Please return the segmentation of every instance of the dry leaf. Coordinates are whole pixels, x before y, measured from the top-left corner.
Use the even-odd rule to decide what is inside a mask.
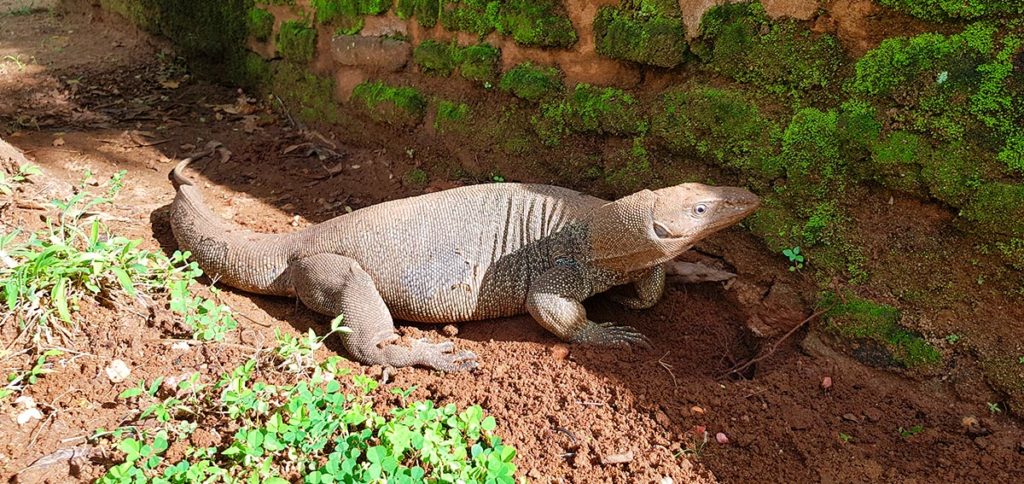
[[[170,80],[160,81],[160,85],[165,88],[170,89],[177,89],[180,85],[180,81],[172,80]]]

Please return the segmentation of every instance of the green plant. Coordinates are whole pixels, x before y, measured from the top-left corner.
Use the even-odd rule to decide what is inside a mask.
[[[427,101],[420,91],[412,87],[396,87],[388,85],[380,81],[368,81],[356,86],[352,94],[352,100],[363,103],[370,115],[376,121],[394,125],[407,126],[414,126],[421,122],[427,106]]]
[[[318,367],[310,379],[291,384],[270,385],[253,380],[258,364],[255,358],[222,375],[214,386],[200,383],[197,375],[178,383],[176,395],[150,405],[136,420],[155,419],[157,427],[129,427],[136,435],[123,438],[124,429],[98,432],[95,438],[111,435],[123,457],[98,481],[103,483],[134,482],[151,479],[163,482],[205,482],[216,479],[284,483],[286,474],[310,482],[476,482],[513,483],[515,450],[495,436],[496,421],[475,405],[460,411],[452,404],[437,408],[432,401],[408,401],[412,390],[391,390],[403,400],[402,406],[391,409],[387,416],[375,412],[372,398],[378,381],[359,375],[352,377],[349,391],[334,377],[341,372],[333,359]],[[192,419],[208,413],[224,413],[238,424],[233,436],[215,447],[190,447],[187,436],[197,428]],[[155,381],[147,386],[144,382],[123,392],[121,398],[152,402],[163,382]],[[184,450],[172,459],[166,450],[180,441]]]
[[[302,66],[287,62],[277,64],[273,77],[272,91],[291,107],[297,108],[298,117],[306,122],[319,123],[338,123],[341,119],[341,114],[333,98],[335,87],[334,79],[329,77],[322,77],[310,72]]]
[[[848,434],[840,432],[838,435],[839,440],[844,444],[848,443],[854,440],[854,437]]]
[[[1002,0],[881,0],[881,4],[927,20],[942,21],[977,18],[997,15],[1003,13],[1024,13],[1024,5]]]
[[[113,235],[94,215],[96,210],[113,202],[124,183],[124,171],[114,175],[106,185],[106,194],[96,195],[84,189],[67,199],[53,201],[57,214],[47,218],[47,229],[24,236],[18,232],[0,233],[0,254],[5,261],[0,267],[0,294],[15,322],[35,344],[51,338],[55,331],[70,339],[69,328],[74,326],[73,314],[85,296],[105,299],[115,304],[123,299],[169,292],[172,310],[185,316],[185,324],[196,330],[195,338],[204,339],[220,339],[226,328],[235,327],[228,311],[203,298],[192,297],[186,288],[202,273],[195,264],[186,262],[188,254],[177,252],[169,258],[160,253],[140,249],[141,241]]]
[[[989,402],[987,402],[987,407],[989,412],[994,415],[1002,412],[1002,409],[999,403]]]
[[[550,98],[561,93],[564,89],[561,70],[556,67],[542,67],[526,62],[517,65],[503,74],[499,82],[499,88],[509,92],[522,99],[535,102]]]
[[[960,335],[954,333],[948,335],[944,338],[946,342],[952,345],[955,344],[960,341],[961,337]]]
[[[337,316],[331,320],[330,332],[318,337],[311,327],[304,336],[300,337],[282,333],[275,327],[275,338],[278,344],[274,351],[276,357],[279,362],[278,368],[293,373],[302,373],[306,372],[315,366],[314,353],[323,345],[323,341],[333,334],[338,333],[348,333],[352,331],[347,327],[342,325],[343,316]]]
[[[487,83],[495,79],[500,59],[500,50],[486,43],[461,47],[454,42],[447,44],[431,40],[426,40],[418,45],[414,51],[414,60],[426,74],[443,77],[447,77],[458,67],[461,76],[469,80]]]
[[[315,52],[317,33],[316,29],[310,26],[309,22],[305,20],[291,20],[282,22],[277,38],[277,49],[284,59],[297,63],[307,63],[312,60]]]
[[[437,23],[440,11],[441,1],[437,0],[397,0],[396,10],[396,14],[399,18],[404,19],[415,17],[418,23],[425,28],[433,28]]]
[[[42,376],[53,372],[52,368],[48,368],[49,358],[57,356],[63,355],[63,351],[55,349],[49,349],[44,351],[37,358],[33,366],[29,369],[25,371],[16,371],[8,375],[6,385],[0,389],[0,403],[12,395],[23,392],[28,385],[35,384],[38,379]]]
[[[254,7],[248,11],[247,22],[247,29],[251,35],[260,41],[267,41],[270,37],[272,33],[275,15],[264,9]]]
[[[500,50],[486,43],[472,45],[462,48],[459,54],[459,71],[461,76],[467,80],[488,83],[496,79],[501,56]]]
[[[578,39],[577,34],[570,19],[565,15],[557,12],[565,8],[556,0],[505,0],[501,5],[497,28],[500,33],[512,37],[517,44],[527,46],[567,48],[575,44]]]
[[[925,428],[920,424],[916,424],[908,428],[905,428],[901,426],[896,430],[901,437],[906,438],[914,436],[922,432]]]
[[[415,47],[413,54],[413,60],[421,68],[424,73],[441,77],[449,77],[458,65],[458,53],[459,49],[456,44],[451,44],[443,43],[427,39]]]
[[[23,164],[18,167],[18,171],[10,176],[5,170],[0,169],[0,194],[7,195],[12,195],[16,184],[25,183],[31,176],[41,174],[41,170],[37,166],[29,164]]]
[[[790,263],[789,271],[794,271],[801,270],[804,266],[805,256],[801,254],[801,250],[799,246],[785,249],[781,252],[786,256]]]

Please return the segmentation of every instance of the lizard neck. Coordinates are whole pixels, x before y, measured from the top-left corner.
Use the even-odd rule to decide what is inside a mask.
[[[689,249],[690,244],[683,240],[660,239],[654,232],[653,217],[654,205],[658,195],[648,189],[603,205],[595,209],[588,218],[591,259],[595,266],[619,272],[631,272],[648,268],[672,259]]]

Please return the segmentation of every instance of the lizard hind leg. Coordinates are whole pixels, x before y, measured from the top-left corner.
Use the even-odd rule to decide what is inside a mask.
[[[320,254],[303,258],[293,262],[290,272],[297,297],[311,310],[330,316],[344,315],[344,324],[352,331],[342,333],[343,344],[348,352],[361,363],[387,365],[398,367],[420,365],[444,371],[462,371],[477,368],[476,355],[468,351],[454,352],[454,343],[447,341],[434,344],[419,339],[408,346],[396,344],[397,336],[391,314],[371,278],[354,259],[336,254]]]

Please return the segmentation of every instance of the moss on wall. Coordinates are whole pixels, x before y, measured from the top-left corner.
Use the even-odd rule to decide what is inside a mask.
[[[618,7],[604,7],[599,10],[594,21],[595,44],[597,52],[608,57],[667,68],[675,67],[683,63],[687,49],[685,30],[678,3],[672,2],[657,2],[653,0],[626,0]]]
[[[848,338],[868,340],[882,345],[888,352],[893,364],[908,368],[939,364],[942,360],[942,356],[937,349],[919,335],[908,330],[900,324],[901,314],[896,308],[847,294],[841,298],[834,293],[825,293],[818,305],[830,308],[824,316],[826,330]]]
[[[771,22],[758,2],[721,5],[710,9],[701,20],[702,37],[692,47],[709,69],[741,82],[750,83],[774,93],[797,93],[830,86],[834,82],[844,55],[836,39],[830,35],[814,34],[795,21]]]
[[[561,70],[555,67],[546,67],[536,66],[528,62],[517,65],[502,75],[499,85],[501,89],[509,92],[522,99],[535,102],[550,98],[563,92],[564,88],[563,77]]]
[[[442,77],[449,77],[457,67],[461,76],[468,80],[489,83],[496,80],[501,56],[500,50],[488,44],[484,43],[462,47],[454,42],[446,44],[431,40],[426,40],[418,45],[414,50],[414,62],[419,65],[423,72],[427,74]]]
[[[381,81],[374,81],[361,83],[353,90],[352,101],[361,105],[365,108],[372,119],[395,126],[413,127],[421,123],[427,106],[426,97],[418,90],[411,87],[403,87],[391,86]]]
[[[317,32],[306,20],[293,20],[282,22],[277,38],[277,48],[280,55],[286,60],[297,63],[308,63],[315,55]]]

